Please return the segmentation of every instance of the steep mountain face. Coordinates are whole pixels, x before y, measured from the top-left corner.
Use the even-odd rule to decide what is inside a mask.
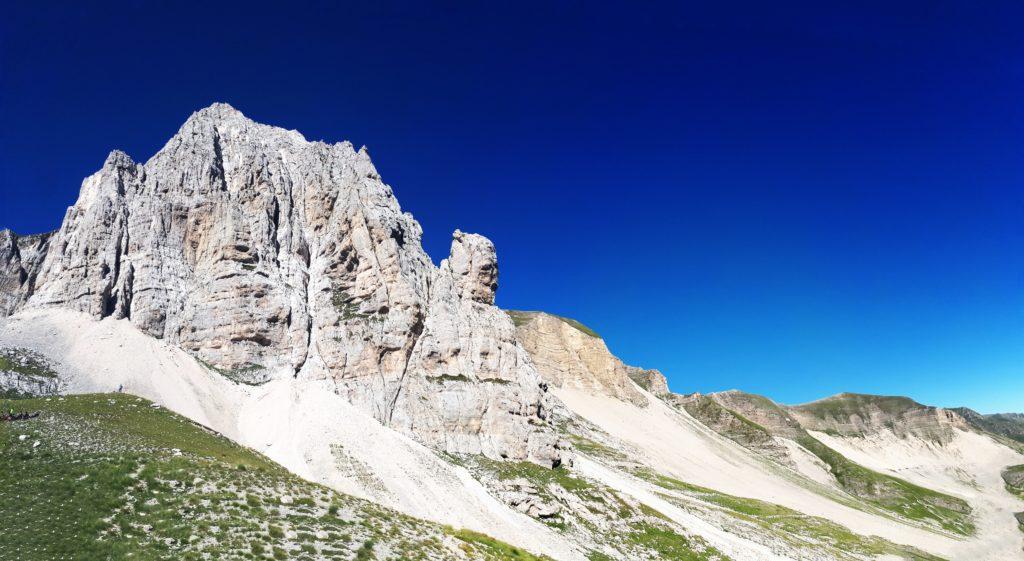
[[[610,352],[602,339],[595,333],[576,321],[540,312],[510,311],[510,315],[515,321],[518,338],[531,357],[544,379],[555,387],[568,387],[589,390],[624,400],[637,405],[646,405],[648,399],[637,390],[632,378],[637,377],[653,387],[667,389],[667,385],[660,373],[627,366]]]
[[[95,318],[124,318],[148,334],[179,346],[225,375],[257,383],[281,376],[331,380],[338,392],[382,422],[445,450],[558,463],[558,441],[545,426],[548,404],[543,383],[516,340],[513,322],[493,304],[498,272],[494,246],[483,237],[455,231],[449,258],[436,267],[420,246],[421,226],[399,207],[390,187],[382,182],[365,149],[357,151],[348,143],[307,142],[299,133],[255,123],[225,104],[216,104],[192,115],[165,147],[143,165],[115,150],[99,171],[84,181],[78,201],[68,210],[59,232],[38,242],[32,258],[5,241],[6,270],[18,270],[36,290],[13,291],[4,313],[23,307],[61,307],[85,312]],[[34,262],[45,250],[37,277]]]
[[[11,314],[19,307],[34,293],[37,277],[47,250],[52,233],[48,233],[25,236],[19,236],[8,229],[0,230],[0,317]]]
[[[802,433],[802,427],[799,422],[794,419],[784,407],[765,397],[736,390],[732,390],[710,394],[713,399],[724,407],[767,429],[773,434],[790,438],[798,438]]]
[[[747,448],[786,466],[795,468],[796,464],[791,457],[792,451],[774,437],[779,434],[793,439],[801,432],[798,424],[773,402],[763,397],[732,390],[704,395],[700,394],[679,395],[670,394],[664,399],[675,407],[684,409],[690,415],[715,431]]]
[[[788,408],[790,412],[805,429],[846,436],[864,435],[884,431],[891,431],[898,436],[914,435],[922,438],[946,442],[953,436],[952,428],[964,429],[968,426],[961,416],[949,410],[923,405],[905,397],[883,396],[844,393],[810,403]]]

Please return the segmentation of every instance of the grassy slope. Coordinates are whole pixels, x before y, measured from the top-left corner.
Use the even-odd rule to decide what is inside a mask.
[[[770,443],[772,439],[771,432],[763,426],[747,418],[739,413],[726,408],[709,396],[703,394],[681,404],[691,416],[700,420],[712,428],[720,428],[723,435],[745,446]]]
[[[595,561],[644,559],[674,561],[728,561],[727,557],[709,545],[701,537],[690,534],[655,510],[599,483],[581,477],[564,467],[549,469],[526,462],[498,462],[475,456],[453,456],[451,460],[466,467],[493,490],[501,490],[505,484],[526,481],[536,489],[535,497],[542,502],[559,506],[560,512],[540,520],[557,531],[588,543],[598,544],[598,548],[588,552],[588,558]]]
[[[547,314],[559,319],[583,333],[591,337],[600,338],[599,334],[578,321],[573,319],[553,314]],[[522,325],[529,321],[533,316],[542,312],[528,311],[506,310],[506,313],[512,318],[515,325],[518,326]]]
[[[301,480],[261,456],[142,399],[120,394],[21,400],[12,403],[20,410],[41,411],[39,419],[0,424],[0,550],[3,560],[26,561],[131,559],[135,560],[256,559],[472,559],[537,561],[536,556],[480,534],[452,529],[410,518]]]
[[[705,502],[726,512],[731,516],[779,537],[791,546],[800,549],[808,549],[821,553],[827,553],[839,559],[852,559],[854,555],[880,556],[887,555],[914,561],[937,561],[939,558],[910,547],[898,545],[879,538],[855,534],[846,528],[823,518],[809,516],[782,506],[763,501],[730,495],[680,481],[676,479],[641,468],[633,470],[633,474],[666,490]],[[692,503],[680,501],[672,495],[662,495],[682,508],[692,508]]]
[[[825,462],[841,487],[849,493],[870,503],[908,519],[937,525],[947,531],[962,535],[971,535],[975,529],[971,516],[971,507],[962,499],[919,486],[895,477],[868,469],[852,461],[816,439],[808,435],[797,439],[798,443]]]
[[[846,418],[861,413],[866,406],[872,405],[877,407],[884,413],[895,415],[926,407],[906,397],[898,396],[885,396],[862,394],[846,393],[794,407],[804,413],[813,415],[823,419],[830,417],[835,418]]]
[[[824,519],[806,515],[772,503],[730,495],[683,482],[650,469],[624,451],[593,439],[605,440],[608,436],[592,428],[574,423],[565,423],[561,428],[565,437],[572,442],[576,451],[612,468],[632,475],[649,482],[665,490],[662,498],[704,520],[720,522],[727,531],[748,536],[756,541],[760,537],[783,542],[791,548],[805,552],[823,553],[840,560],[861,560],[863,555],[873,556],[884,554],[915,561],[936,561],[940,559],[910,547],[898,545],[879,538],[858,535],[840,525]],[[723,517],[732,522],[721,522]]]
[[[796,429],[794,439],[802,446],[826,463],[839,484],[847,493],[883,509],[908,519],[929,524],[960,535],[970,535],[974,530],[970,506],[961,499],[916,485],[895,477],[868,469],[848,459],[801,429]],[[908,398],[850,395],[848,399],[831,399],[800,407],[819,415],[846,416],[853,414],[870,399],[886,411],[898,413],[918,405]],[[691,414],[714,414],[716,419],[723,414],[731,414],[739,421],[733,425],[747,428],[743,435],[728,433],[723,434],[743,445],[748,445],[743,437],[761,430],[770,430],[719,404],[720,409],[707,407],[687,407]],[[781,407],[764,397],[746,394],[750,401],[760,407],[770,408],[783,417],[790,417]]]

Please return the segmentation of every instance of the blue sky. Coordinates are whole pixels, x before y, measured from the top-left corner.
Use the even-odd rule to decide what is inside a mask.
[[[224,100],[256,120],[300,130],[309,138],[365,144],[402,204],[424,225],[426,250],[439,261],[455,228],[487,234],[499,247],[501,306],[545,310],[577,318],[604,335],[613,351],[629,363],[661,369],[679,393],[740,388],[793,404],[844,391],[907,395],[935,405],[967,405],[985,412],[1024,409],[1024,36],[1024,5],[995,2],[822,3],[610,4],[487,4],[268,5],[48,4],[43,10],[23,1],[6,7],[0,30],[0,224],[24,233],[55,229],[84,178],[116,147],[143,161],[159,149],[193,110]]]

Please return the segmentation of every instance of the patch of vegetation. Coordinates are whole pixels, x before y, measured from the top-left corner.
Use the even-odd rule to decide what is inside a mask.
[[[202,365],[209,370],[215,372],[233,382],[253,386],[260,386],[270,381],[269,374],[262,365],[249,363],[235,368],[220,368],[196,356],[195,359]]]
[[[528,323],[533,317],[539,313],[548,313],[546,312],[525,311],[509,310],[505,312],[510,316],[517,327]],[[600,338],[598,333],[576,320],[569,318],[552,314],[547,314],[564,322],[588,336],[596,338]]]
[[[908,398],[901,396],[883,396],[864,394],[844,393],[832,397],[794,407],[801,412],[824,420],[833,419],[844,421],[854,415],[862,414],[867,407],[874,407],[886,414],[897,416],[908,412],[928,408]]]
[[[331,302],[341,317],[342,321],[346,321],[356,319],[368,319],[374,315],[359,311],[359,306],[354,297],[350,296],[346,290],[336,288],[331,291]]]
[[[8,389],[0,390],[0,400],[14,400],[27,399],[33,397],[33,394],[21,392],[16,389],[10,388]],[[0,411],[6,411],[5,407],[0,406]]]
[[[262,456],[147,401],[123,393],[28,399],[19,405],[42,413],[36,420],[0,424],[0,557],[20,561],[127,559],[146,561],[198,561],[202,559],[372,559],[375,544],[391,558],[417,560],[446,558],[461,542],[440,526],[406,516],[299,479]],[[468,552],[466,559],[496,559],[482,553]]]
[[[698,536],[690,535],[681,527],[656,509],[622,495],[600,483],[582,477],[565,467],[547,468],[527,462],[499,462],[476,456],[461,456],[458,462],[472,472],[500,498],[506,497],[511,487],[513,496],[518,502],[526,492],[534,500],[549,506],[556,505],[555,514],[541,516],[540,520],[555,530],[586,542],[601,544],[601,550],[588,551],[588,558],[595,561],[612,559],[723,560],[728,559]]]
[[[578,494],[590,491],[595,488],[593,484],[586,480],[575,476],[564,466],[549,468],[525,461],[496,461],[482,457],[473,459],[476,465],[485,467],[501,481],[517,479],[524,479],[541,488],[545,488],[554,483],[568,491]]]
[[[484,559],[496,561],[540,561],[551,560],[545,556],[536,556],[524,550],[514,547],[483,534],[465,529],[456,530],[446,526],[445,531],[465,544],[462,550],[467,553],[477,553]]]
[[[506,310],[506,312],[512,319],[515,326],[518,327],[522,326],[528,323],[538,312],[534,312],[511,310]]]
[[[638,468],[631,471],[634,475],[665,489],[679,491],[707,502],[739,513],[754,516],[774,516],[792,514],[796,514],[796,512],[781,506],[755,499],[744,498],[726,494],[707,488],[687,483],[645,468]]]
[[[691,484],[645,469],[635,469],[633,474],[662,488],[708,504],[727,513],[741,523],[751,525],[782,539],[792,547],[830,554],[838,559],[861,559],[863,555],[874,556],[890,555],[913,561],[940,561],[942,559],[910,547],[894,544],[880,538],[859,535],[840,525],[823,518],[809,516],[789,508],[759,500],[734,496],[703,487]],[[681,499],[673,494],[662,494],[663,498],[682,508],[700,513],[701,509],[688,500]]]
[[[589,438],[584,437],[576,434],[566,433],[565,435],[577,451],[592,457],[601,458],[616,461],[624,461],[627,459],[624,454]]]
[[[443,383],[449,381],[466,382],[470,380],[469,378],[462,374],[454,375],[445,374],[437,376],[427,376],[426,378],[431,381],[438,383]]]
[[[628,539],[634,543],[657,553],[659,558],[684,561],[703,561],[720,558],[714,551],[699,551],[694,549],[690,541],[685,537],[669,529],[640,522],[628,536]]]
[[[797,442],[828,465],[833,476],[847,492],[867,502],[911,520],[937,525],[947,531],[960,535],[968,536],[974,533],[975,528],[971,515],[972,510],[968,503],[962,499],[919,486],[895,477],[870,470],[851,461],[841,454],[807,434],[798,438]]]
[[[1008,468],[1002,472],[1002,477],[1008,491],[1024,499],[1024,465],[1016,465]]]
[[[769,444],[774,442],[771,432],[763,426],[734,411],[723,406],[710,396],[701,395],[679,400],[682,407],[692,416],[718,432],[744,446],[761,445]]]
[[[778,415],[779,428],[773,430],[751,421],[735,411],[724,407],[708,396],[700,396],[683,404],[689,413],[719,432],[744,446],[758,445],[772,442],[771,435],[775,434],[793,439],[824,462],[838,483],[848,494],[876,507],[910,520],[923,523],[959,535],[971,535],[975,529],[969,504],[962,499],[913,484],[904,480],[868,469],[852,461],[815,438],[790,419],[789,415],[777,405],[766,398],[752,394],[732,394],[732,398],[744,400],[760,410],[772,412]],[[843,418],[862,410],[867,404],[872,404],[892,414],[922,407],[908,398],[847,394],[799,407],[803,411],[810,410],[824,418]]]
[[[40,354],[26,348],[14,347],[0,349],[0,372],[12,372],[35,378],[55,378],[57,375],[48,361]]]

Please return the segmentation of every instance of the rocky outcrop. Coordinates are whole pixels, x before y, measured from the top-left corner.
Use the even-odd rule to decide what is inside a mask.
[[[0,397],[19,397],[49,395],[57,394],[62,389],[61,380],[57,377],[54,365],[42,355],[26,348],[9,348],[0,348]]]
[[[949,410],[923,405],[904,397],[844,393],[799,406],[788,407],[788,412],[806,429],[843,436],[860,436],[888,430],[900,437],[912,435],[928,440],[946,442],[952,437],[954,428],[967,429],[967,422],[958,414]]]
[[[656,396],[661,396],[668,395],[670,392],[665,376],[657,369],[645,369],[638,367],[627,366],[627,373],[628,377],[641,387]]]
[[[698,393],[686,395],[670,394],[664,399],[670,404],[685,411],[707,427],[749,449],[788,467],[795,467],[788,448],[775,438],[776,434],[781,434],[791,438],[799,431],[799,427],[792,427],[785,419],[785,414],[776,414],[773,410],[779,408],[766,398],[734,391],[705,394]]]
[[[1024,498],[1024,465],[1016,465],[1008,468],[1001,473],[1003,479],[1008,490],[1015,494]]]
[[[760,426],[764,427],[774,435],[794,439],[803,434],[802,428],[798,421],[793,418],[785,408],[766,397],[736,390],[730,390],[709,394],[716,402]]]
[[[637,390],[629,375],[633,370],[609,352],[603,340],[591,331],[570,320],[541,312],[529,312],[511,311],[510,315],[515,321],[518,339],[529,354],[542,377],[553,386],[580,389],[618,398],[640,406],[647,406],[647,398]]]
[[[420,246],[421,226],[401,209],[390,187],[381,180],[365,149],[355,150],[350,143],[309,142],[297,132],[255,123],[228,105],[216,104],[192,115],[165,147],[143,165],[121,152],[112,152],[100,171],[84,180],[78,201],[67,212],[60,230],[52,236],[28,306],[58,306],[83,311],[95,317],[126,318],[144,332],[182,347],[219,372],[260,371],[271,375],[334,380],[337,391],[384,422],[441,449],[558,463],[558,444],[545,422],[548,407],[544,384],[516,340],[513,322],[493,304],[498,272],[494,246],[482,236],[455,232],[450,257],[436,267]]]
[[[10,315],[34,293],[37,277],[47,250],[51,233],[47,233],[25,236],[19,236],[8,229],[0,230],[0,317]]]
[[[504,502],[517,511],[532,517],[544,519],[556,516],[562,511],[558,503],[544,501],[540,495],[540,490],[535,484],[524,478],[518,478],[512,480],[502,481],[496,484],[495,494]]]

